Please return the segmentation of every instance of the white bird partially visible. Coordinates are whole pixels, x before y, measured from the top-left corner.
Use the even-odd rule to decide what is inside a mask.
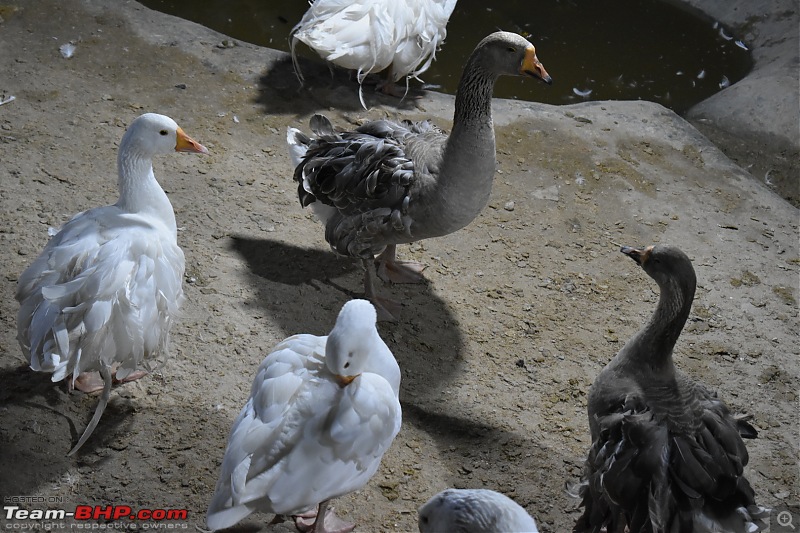
[[[301,41],[314,50],[324,59],[342,67],[356,71],[359,85],[368,74],[388,69],[386,83],[381,86],[383,91],[401,97],[403,93],[393,84],[402,78],[417,77],[429,68],[446,36],[446,25],[456,5],[456,0],[315,0],[298,24],[293,28],[291,48],[294,59],[296,42]]]
[[[418,511],[419,516],[418,525],[421,533],[538,533],[536,522],[521,506],[503,494],[488,489],[447,489],[430,498]]]
[[[113,372],[118,381],[130,381],[152,370],[166,359],[170,327],[183,299],[184,254],[177,244],[176,222],[171,203],[153,174],[152,156],[174,152],[207,153],[207,149],[192,139],[169,117],[148,112],[134,120],[121,140],[118,155],[118,182],[120,197],[114,205],[95,208],[77,214],[52,237],[41,254],[19,277],[16,298],[21,306],[18,313],[18,341],[33,370],[52,373],[53,382],[68,378],[78,388],[88,392],[102,387],[87,384],[87,373],[98,371],[103,379],[102,394],[94,415],[78,442],[68,455],[74,454],[90,436],[100,419],[109,399]]]
[[[292,336],[280,343],[261,363],[251,389],[251,395],[231,429],[219,479],[207,513],[207,526],[213,530],[231,527],[255,511],[295,515],[298,528],[311,525],[301,519],[313,517],[311,529],[317,533],[351,531],[354,525],[341,521],[330,511],[326,513],[328,501],[363,487],[374,474],[401,426],[401,408],[398,398],[401,373],[394,357],[377,332],[375,308],[366,300],[352,300],[344,305],[330,334],[322,337],[305,334]]]

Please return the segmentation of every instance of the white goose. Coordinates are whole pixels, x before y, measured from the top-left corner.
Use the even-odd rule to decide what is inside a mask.
[[[310,526],[316,533],[350,531],[354,526],[338,519],[331,510],[326,513],[328,501],[363,487],[374,474],[401,426],[401,409],[398,397],[401,374],[398,364],[376,330],[376,311],[366,300],[352,300],[344,305],[330,334],[322,337],[305,334],[292,336],[280,343],[261,363],[251,389],[251,395],[231,429],[218,482],[207,513],[207,526],[213,530],[231,527],[255,511],[295,515],[298,528]]]
[[[314,50],[324,59],[342,67],[355,71],[360,85],[367,74],[387,70],[387,80],[381,87],[384,92],[398,96],[404,94],[393,84],[402,78],[417,77],[429,68],[446,35],[446,24],[456,5],[456,0],[315,0],[292,32],[291,50],[294,59],[296,43],[301,41]]]
[[[495,491],[484,489],[446,489],[429,499],[418,511],[418,525],[420,533],[538,533],[536,522],[522,507],[509,497]]]
[[[102,394],[93,417],[78,442],[68,454],[73,455],[87,440],[99,421],[109,399],[113,372],[118,381],[131,381],[166,360],[170,327],[183,299],[182,286],[184,255],[177,243],[175,215],[167,196],[156,180],[152,167],[152,156],[174,152],[208,153],[206,148],[189,137],[170,117],[149,113],[134,119],[121,140],[118,155],[118,182],[120,197],[114,205],[95,208],[76,214],[51,238],[41,254],[19,277],[16,298],[20,304],[18,315],[18,340],[33,370],[52,373],[53,382],[67,378],[78,388],[87,392],[101,388],[86,374],[98,370],[102,379]]]
[[[310,205],[325,227],[325,239],[336,253],[362,259],[365,269],[365,294],[377,307],[380,320],[394,320],[399,309],[397,303],[378,297],[374,289],[373,257],[379,253],[380,274],[397,283],[421,282],[421,265],[395,261],[395,245],[449,234],[469,224],[489,201],[496,165],[495,141],[492,116],[492,94],[496,80],[503,75],[533,76],[549,84],[553,81],[537,57],[535,47],[520,35],[507,32],[494,32],[479,43],[465,64],[456,97],[452,131],[449,136],[426,121],[417,123],[380,120],[369,122],[353,131],[336,131],[326,117],[316,114],[309,125],[317,137],[311,138],[295,128],[288,128],[287,139],[302,207]]]

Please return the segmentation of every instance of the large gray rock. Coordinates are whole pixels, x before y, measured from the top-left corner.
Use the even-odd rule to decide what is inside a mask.
[[[800,11],[797,0],[770,0],[754,2],[746,0],[681,0],[686,4],[695,8],[735,29],[751,49],[754,62],[753,70],[743,79],[693,107],[687,114],[688,119],[722,148],[724,152],[738,162],[758,179],[763,180],[796,205],[800,205],[800,82]]]

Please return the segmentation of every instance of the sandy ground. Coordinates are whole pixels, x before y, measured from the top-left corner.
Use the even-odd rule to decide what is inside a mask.
[[[332,255],[324,241],[322,229],[298,203],[284,144],[286,126],[306,127],[311,112],[324,111],[339,125],[385,115],[433,119],[446,129],[453,109],[450,97],[431,95],[398,103],[368,95],[371,111],[360,110],[353,86],[318,66],[307,87],[299,89],[283,56],[248,46],[225,46],[223,37],[123,1],[29,0],[0,5],[0,93],[17,99],[0,107],[0,266],[2,272],[0,316],[0,492],[7,506],[14,496],[32,498],[22,509],[107,505],[188,510],[188,519],[172,525],[191,529],[202,524],[231,423],[246,399],[257,364],[279,340],[297,332],[327,334],[342,303],[361,294],[361,271],[353,261]],[[798,211],[730,161],[682,119],[658,105],[646,103],[598,103],[564,107],[497,101],[498,172],[490,204],[470,226],[455,234],[401,248],[400,254],[427,264],[425,286],[382,286],[381,291],[405,303],[400,322],[379,327],[402,367],[403,428],[377,474],[365,488],[334,503],[340,513],[359,523],[358,531],[416,531],[416,507],[444,487],[484,487],[506,492],[536,517],[543,532],[568,532],[579,512],[563,488],[578,477],[589,442],[585,408],[587,389],[600,369],[647,318],[658,300],[654,283],[617,248],[665,241],[680,246],[693,258],[700,282],[693,312],[676,349],[676,364],[720,392],[735,410],[752,413],[761,438],[749,443],[748,475],[761,503],[780,509],[798,510]],[[177,155],[156,160],[155,171],[174,205],[187,262],[185,311],[173,331],[173,359],[158,373],[115,389],[103,421],[77,458],[65,457],[93,412],[97,398],[67,393],[65,385],[28,370],[16,342],[16,279],[46,243],[48,228],[87,208],[116,199],[115,150],[127,124],[145,110],[169,114],[212,152],[208,157]],[[268,525],[271,515],[253,515],[242,523],[242,531],[293,531],[287,524]],[[75,57],[64,60],[57,48],[74,39]]]

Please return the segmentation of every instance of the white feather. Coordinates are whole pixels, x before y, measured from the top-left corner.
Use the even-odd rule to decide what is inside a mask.
[[[146,114],[134,121],[121,141],[118,160],[120,196],[117,204],[91,209],[76,215],[54,234],[40,255],[19,277],[16,299],[21,303],[18,315],[18,340],[33,370],[51,372],[53,381],[120,364],[119,380],[138,369],[151,370],[154,362],[166,359],[169,330],[183,299],[182,284],[185,257],[177,244],[175,219],[171,204],[153,175],[151,160],[155,154],[174,152],[177,148],[178,125],[163,115]],[[74,452],[93,430],[90,423]],[[193,151],[204,152],[205,148],[197,144]]]
[[[292,514],[363,487],[374,474],[400,427],[401,411],[398,397],[401,372],[394,358],[377,333],[374,307],[364,300],[353,300],[344,306],[330,336],[294,335],[281,343],[261,362],[251,390],[251,395],[231,429],[219,479],[208,510],[207,523],[212,530],[230,527],[256,510],[282,514]],[[342,385],[342,376],[355,377],[348,385]]]
[[[392,65],[392,82],[408,76],[417,77],[428,69],[437,51],[445,39],[447,22],[455,7],[457,0],[413,0],[401,2],[393,0],[315,0],[292,32],[292,54],[297,41],[302,41],[326,60],[345,68],[357,71],[360,83],[368,73],[381,71]]]

